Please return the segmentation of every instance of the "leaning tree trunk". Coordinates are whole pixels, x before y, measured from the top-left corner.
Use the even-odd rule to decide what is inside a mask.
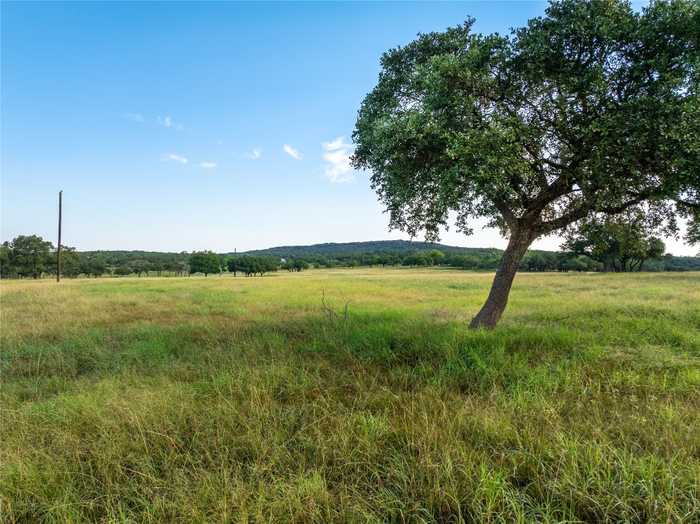
[[[495,327],[506,307],[511,287],[520,263],[525,253],[535,237],[531,232],[514,232],[511,236],[507,247],[504,252],[495,276],[487,299],[479,312],[472,320],[469,326],[471,328],[485,328],[490,329]]]

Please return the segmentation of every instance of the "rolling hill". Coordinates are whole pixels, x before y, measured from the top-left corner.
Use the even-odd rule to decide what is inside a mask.
[[[351,255],[355,254],[406,253],[436,249],[444,253],[459,254],[488,255],[499,254],[503,251],[493,248],[471,248],[452,246],[437,243],[400,240],[388,240],[384,241],[374,241],[339,243],[328,243],[300,246],[281,246],[258,250],[253,250],[237,254],[258,255],[271,255],[283,257],[322,256],[332,257]]]

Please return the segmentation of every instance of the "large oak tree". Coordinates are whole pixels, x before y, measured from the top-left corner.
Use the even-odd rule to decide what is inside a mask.
[[[697,0],[655,1],[639,13],[620,0],[567,0],[551,2],[545,14],[507,36],[473,34],[472,20],[443,32],[419,35],[416,41],[383,54],[378,83],[362,102],[353,136],[356,145],[353,166],[372,172],[372,184],[390,214],[390,225],[414,235],[422,232],[432,241],[454,212],[458,228],[468,234],[473,218],[484,217],[510,238],[486,302],[472,322],[471,327],[494,327],[503,313],[518,265],[532,242],[594,214],[616,214],[640,205],[673,228],[676,216],[693,214],[700,204],[700,8]]]

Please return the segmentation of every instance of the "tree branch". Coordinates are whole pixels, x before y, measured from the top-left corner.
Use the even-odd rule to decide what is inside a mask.
[[[556,219],[546,222],[542,222],[538,228],[540,234],[546,234],[566,226],[574,222],[583,218],[591,212],[600,212],[608,214],[617,214],[629,208],[646,200],[653,195],[653,192],[644,192],[625,202],[615,206],[597,207],[591,202],[585,203]]]
[[[514,229],[517,225],[518,220],[515,215],[505,202],[499,199],[492,199],[493,203],[496,208],[501,214],[509,227],[509,228]]]

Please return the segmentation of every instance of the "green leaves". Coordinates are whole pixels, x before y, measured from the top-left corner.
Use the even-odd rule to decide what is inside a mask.
[[[52,268],[54,260],[51,256],[51,252],[54,248],[51,242],[47,241],[36,235],[19,235],[10,242],[3,243],[0,258],[0,270],[3,277],[11,277],[15,276],[39,278],[44,272]]]
[[[191,274],[198,273],[204,273],[206,277],[209,273],[218,274],[222,271],[221,270],[220,260],[218,255],[210,251],[203,251],[201,252],[194,252],[189,258],[189,271]]]
[[[662,257],[665,252],[665,245],[659,238],[655,236],[658,232],[653,220],[653,216],[647,215],[643,209],[635,209],[615,217],[594,217],[584,222],[570,232],[563,247],[575,253],[587,255],[601,263],[606,271],[638,271],[642,269],[645,261]]]
[[[355,167],[371,171],[373,186],[390,214],[391,225],[415,235],[422,230],[432,240],[451,212],[457,212],[459,227],[468,232],[471,219],[483,216],[507,229],[522,228],[544,235],[595,212],[616,213],[647,199],[700,204],[700,105],[698,101],[698,83],[700,8],[692,1],[655,2],[640,15],[625,2],[614,0],[552,2],[544,15],[508,36],[471,34],[472,20],[441,33],[424,34],[406,46],[385,53],[377,87],[364,99],[353,136],[357,146],[353,160]]]

